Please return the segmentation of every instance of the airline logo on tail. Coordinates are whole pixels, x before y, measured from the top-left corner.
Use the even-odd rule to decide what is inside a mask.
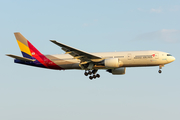
[[[37,50],[24,36],[20,33],[14,33],[15,36],[20,49],[22,53],[23,57],[30,59],[35,60],[33,63],[37,65],[38,64],[40,66],[48,68],[59,69],[61,70],[62,68],[54,63],[54,62],[50,60]]]

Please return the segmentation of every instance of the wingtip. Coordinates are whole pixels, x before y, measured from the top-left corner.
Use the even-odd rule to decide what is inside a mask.
[[[52,42],[56,42],[56,40],[49,40]]]
[[[14,32],[14,34],[19,34],[21,32]]]
[[[12,57],[14,55],[10,54],[4,54],[7,56]]]
[[[5,54],[6,56],[10,56],[10,54]]]

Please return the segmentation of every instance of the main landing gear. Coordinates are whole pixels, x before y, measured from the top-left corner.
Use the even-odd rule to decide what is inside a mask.
[[[164,65],[159,65],[159,69],[158,73],[162,73],[162,69],[161,71],[162,67],[164,67]]]
[[[96,74],[98,70],[93,69],[95,70],[90,71],[92,70],[85,71],[84,75],[86,76],[90,75],[92,76],[90,76],[89,77],[90,80],[95,79],[100,77],[100,75],[98,74]],[[94,75],[92,75],[92,74],[93,74]]]

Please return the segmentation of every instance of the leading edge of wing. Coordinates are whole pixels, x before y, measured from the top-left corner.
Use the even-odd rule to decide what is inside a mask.
[[[57,45],[61,47],[62,49],[63,50],[67,53],[73,56],[74,57],[76,57],[76,55],[70,54],[73,53],[77,54],[77,55],[77,59],[79,55],[79,60],[81,57],[85,57],[91,59],[103,59],[101,57],[88,53],[80,50],[66,45],[56,41],[57,40],[49,40],[52,42]]]

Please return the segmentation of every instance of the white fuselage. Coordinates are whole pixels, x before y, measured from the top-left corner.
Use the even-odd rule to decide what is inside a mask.
[[[174,61],[175,59],[174,57],[167,53],[158,51],[129,51],[125,52],[113,52],[95,53],[90,53],[92,54],[100,57],[104,59],[113,58],[118,58],[121,65],[120,67],[133,67],[150,66],[157,66],[167,64]],[[76,59],[71,56],[67,54],[63,54],[59,55],[50,55],[54,57],[54,58],[50,59],[58,65],[64,68],[65,69],[81,69],[79,66],[80,60]],[[105,67],[99,67],[97,66],[98,69],[108,69],[104,66]],[[59,59],[54,59],[57,58]]]

